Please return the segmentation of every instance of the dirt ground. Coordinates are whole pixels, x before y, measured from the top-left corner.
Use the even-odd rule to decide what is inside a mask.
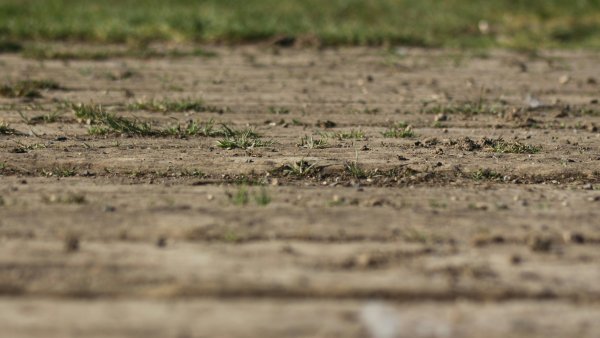
[[[37,99],[0,98],[0,119],[14,128],[0,137],[0,326],[7,337],[594,337],[600,336],[600,116],[600,54],[589,52],[544,52],[533,54],[498,51],[482,53],[411,49],[277,49],[261,46],[211,48],[217,56],[143,59],[120,57],[103,60],[32,60],[9,54],[0,55],[0,69],[6,84],[28,79],[57,81],[61,89],[43,90]],[[224,149],[217,146],[218,137],[129,136],[120,134],[90,135],[85,121],[77,120],[66,103],[101,104],[106,111],[161,126],[195,120],[256,130],[267,143],[264,147]],[[173,112],[131,111],[128,103],[159,100],[202,99],[208,106],[202,111]],[[58,111],[56,121],[26,124],[26,119]],[[401,122],[406,138],[383,137],[387,129]],[[304,135],[327,142],[321,147],[301,146]]]

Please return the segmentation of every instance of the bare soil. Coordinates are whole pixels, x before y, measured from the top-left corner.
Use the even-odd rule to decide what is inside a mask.
[[[26,79],[55,80],[63,89],[41,91],[41,99],[0,98],[0,118],[16,131],[0,136],[0,326],[6,337],[386,337],[385,325],[398,337],[597,337],[600,333],[600,137],[600,55],[590,52],[544,52],[536,54],[497,51],[481,54],[443,50],[402,49],[390,52],[379,49],[352,48],[317,50],[249,46],[212,48],[218,56],[142,59],[121,57],[100,61],[29,60],[16,55],[0,55],[0,69],[7,84]],[[239,129],[250,127],[273,144],[247,149],[223,149],[217,146],[218,137],[145,137],[114,134],[90,136],[87,123],[76,118],[64,102],[100,104],[109,112],[149,122],[158,128],[191,120],[210,121]],[[210,106],[205,111],[169,112],[132,111],[127,105],[137,101],[200,99]],[[405,138],[387,138],[382,133],[401,121],[415,134]],[[21,114],[29,118],[56,111],[64,113],[51,123],[26,124]],[[323,149],[309,149],[298,145],[305,135],[328,140]],[[289,173],[290,166],[302,161],[313,167],[304,175]],[[507,151],[496,147],[500,143],[532,147],[536,151]],[[334,134],[354,130],[365,134],[343,139]],[[360,167],[360,175],[348,171],[348,165]]]

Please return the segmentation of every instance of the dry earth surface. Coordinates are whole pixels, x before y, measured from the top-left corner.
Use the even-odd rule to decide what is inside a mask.
[[[410,49],[278,49],[264,46],[214,47],[215,56],[132,58],[125,54],[104,60],[33,60],[10,54],[0,55],[0,70],[7,85],[26,80],[54,80],[61,88],[41,89],[37,98],[0,97],[0,117],[6,129],[0,137],[0,326],[5,337],[578,337],[600,336],[600,135],[600,54],[589,52],[544,52],[532,55],[498,51],[483,53]],[[217,144],[223,135],[139,135],[109,130],[105,135],[89,134],[96,120],[75,117],[72,104],[100,104],[105,112],[148,123],[156,130],[191,121],[214,122],[214,130],[251,128],[263,137],[246,149],[224,149]],[[130,106],[138,102],[193,100],[202,99],[205,105],[188,109]],[[73,49],[98,48],[85,46],[62,46]]]

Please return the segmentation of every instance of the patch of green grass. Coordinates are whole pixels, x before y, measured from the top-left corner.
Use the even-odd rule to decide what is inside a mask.
[[[64,167],[58,166],[49,170],[43,169],[42,172],[45,176],[50,177],[71,177],[76,175],[76,169],[72,167]]]
[[[34,125],[44,123],[53,123],[57,122],[64,113],[63,112],[55,111],[56,112],[52,112],[45,114],[37,115],[30,118],[25,115],[21,112],[19,112],[19,114],[24,122],[29,125]]]
[[[314,173],[317,168],[316,162],[310,163],[304,160],[299,161],[284,165],[281,169],[282,173],[287,176],[304,177]]]
[[[501,174],[496,172],[489,169],[478,169],[478,170],[472,173],[471,177],[475,180],[497,180],[502,178]]]
[[[361,140],[365,139],[365,135],[364,131],[352,129],[353,130],[347,131],[342,131],[334,133],[334,137],[340,140],[350,139],[355,140]]]
[[[435,121],[432,125],[433,128],[446,128],[446,124],[445,126],[442,122],[438,121]]]
[[[3,121],[0,121],[0,135],[13,135],[18,133],[15,129],[11,128],[9,124]]]
[[[127,57],[134,58],[174,58],[190,56],[207,57],[216,57],[217,53],[198,48],[190,51],[175,50],[155,50],[144,47],[143,46],[124,50],[110,49],[89,49],[85,48],[62,50],[56,49],[50,46],[40,46],[32,45],[23,49],[22,54],[24,57],[38,60],[90,60],[97,61],[106,60],[112,58],[123,58]]]
[[[213,137],[222,136],[226,138],[222,142],[236,148],[247,148],[265,146],[272,143],[261,140],[259,135],[253,131],[248,129],[239,131],[231,129],[224,124],[221,129],[215,128],[214,120],[210,120],[206,122],[202,122],[191,120],[184,124],[177,124],[166,127],[154,127],[148,122],[140,120],[136,118],[127,118],[106,112],[101,105],[71,104],[71,108],[78,119],[82,120],[90,125],[89,133],[93,135],[104,135],[110,133],[114,133],[138,136],[168,136],[185,137],[198,136]]]
[[[99,105],[73,104],[71,107],[76,117],[83,120],[86,120],[88,124],[92,125],[89,130],[90,134],[97,135],[102,135],[111,132],[128,135],[145,136],[156,136],[161,134],[160,131],[153,129],[150,123],[138,120],[139,119],[130,119],[112,114],[108,113]],[[91,124],[98,124],[95,126]]]
[[[446,114],[450,115],[455,114],[460,114],[468,116],[479,115],[497,115],[503,113],[506,109],[502,105],[485,104],[482,102],[466,102],[462,103],[443,105],[437,105],[425,107],[421,110],[421,113],[428,114]]]
[[[141,101],[128,105],[128,109],[133,110],[142,110],[156,112],[161,112],[165,113],[170,112],[188,112],[186,111],[202,112],[207,110],[207,107],[202,100],[183,99],[181,100],[163,100]]]
[[[72,110],[74,114],[77,118],[82,120],[86,120],[88,124],[94,123],[98,121],[103,119],[107,114],[104,109],[101,105],[86,104],[80,103],[74,104],[76,103],[67,103],[66,105]]]
[[[213,137],[224,136],[228,134],[224,129],[220,130],[215,128],[214,120],[210,119],[209,121],[205,122],[201,122],[190,120],[185,125],[177,124],[173,126],[166,128],[163,132],[163,134],[168,135],[181,137],[192,136],[198,136]]]
[[[357,179],[360,179],[367,178],[367,173],[358,163],[358,161],[354,160],[356,161],[351,161],[346,163],[345,166],[346,171],[352,176]]]
[[[505,141],[500,138],[493,140],[485,140],[485,145],[490,146],[493,152],[500,153],[508,153],[529,154],[533,154],[537,153],[541,150],[541,146],[537,146],[525,144],[518,141]]]
[[[108,127],[97,125],[91,125],[90,127],[89,125],[88,132],[91,136],[92,135],[100,136],[109,134],[111,131]]]
[[[37,143],[26,145],[18,141],[14,141],[17,143],[17,146],[10,151],[13,153],[28,153],[33,150],[41,149],[45,149],[47,147],[43,144],[39,143]]]
[[[311,35],[325,45],[355,44],[366,45],[399,44],[405,45],[459,47],[508,47],[526,49],[545,47],[587,47],[598,48],[600,44],[600,3],[596,1],[540,0],[520,1],[508,0],[486,1],[451,0],[379,0],[363,1],[333,0],[324,2],[320,0],[287,1],[269,0],[228,1],[218,0],[174,0],[170,1],[150,0],[109,1],[77,0],[51,0],[37,1],[34,6],[27,0],[5,0],[0,3],[0,30],[5,41],[44,40],[126,43],[143,45],[152,41],[199,42],[249,42],[283,36],[294,38]]]
[[[224,138],[218,141],[217,142],[217,146],[229,150],[238,148],[241,149],[248,149],[258,147],[266,147],[274,143],[271,141],[266,141],[261,139],[260,135],[250,129],[238,130],[234,130],[230,128],[225,125],[223,125]]]
[[[0,87],[0,96],[11,98],[30,98],[28,99],[38,98],[42,96],[40,90],[56,90],[61,89],[60,85],[54,81],[50,80],[24,80],[11,84],[6,84]]]
[[[261,206],[265,206],[271,203],[272,199],[268,193],[267,189],[263,187],[262,187],[258,193],[254,194],[254,199],[257,205]]]
[[[306,135],[302,137],[301,137],[300,141],[297,145],[297,146],[309,149],[321,149],[326,148],[327,144],[327,140],[323,138],[319,139],[313,138],[313,136],[310,136]]]
[[[241,185],[236,192],[232,195],[231,194],[231,199],[232,203],[239,206],[243,206],[247,205],[250,199],[249,197],[249,193],[248,189],[245,185]]]
[[[399,122],[392,126],[381,134],[386,138],[411,138],[416,136],[416,135],[410,126],[404,122]]]
[[[160,133],[151,127],[150,123],[136,119],[130,119],[122,117],[112,114],[107,114],[102,117],[101,122],[111,131],[120,134],[132,135],[141,136],[156,136],[160,134]]]

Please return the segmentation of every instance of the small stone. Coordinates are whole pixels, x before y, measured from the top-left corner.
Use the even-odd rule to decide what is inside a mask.
[[[584,185],[583,184],[582,189],[587,190],[593,190],[594,188],[592,184],[590,183]]]
[[[563,239],[565,243],[571,243],[582,244],[585,242],[585,238],[583,234],[576,232],[575,232],[568,231],[563,233]]]
[[[441,114],[437,114],[434,119],[435,122],[439,122],[446,121],[448,120],[448,116],[442,113]]]
[[[157,247],[162,248],[166,247],[167,243],[167,242],[166,238],[161,236],[161,237],[158,238],[156,242]]]
[[[79,250],[80,248],[80,242],[78,237],[74,235],[70,235],[65,238],[65,251],[68,252],[74,252]]]
[[[109,205],[105,205],[102,210],[105,212],[115,212],[116,210],[117,209],[113,206]]]
[[[522,257],[516,254],[510,257],[510,260],[511,264],[516,265],[521,264],[523,260]]]
[[[364,268],[371,266],[374,262],[370,256],[371,255],[365,254],[361,254],[356,257],[355,256],[354,262],[357,267]]]
[[[280,250],[282,253],[291,254],[296,254],[298,253],[291,245],[287,244],[283,246],[282,246]]]
[[[562,85],[564,85],[568,83],[569,81],[570,83],[571,77],[568,75],[561,75],[563,76],[559,77],[559,83]]]

